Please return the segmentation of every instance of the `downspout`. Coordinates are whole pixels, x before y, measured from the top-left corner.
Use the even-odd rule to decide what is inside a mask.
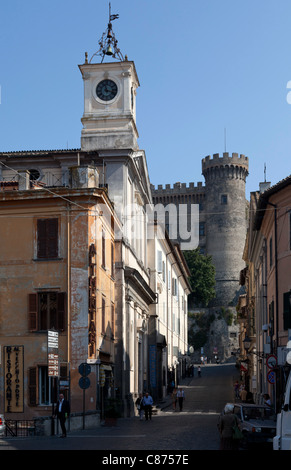
[[[67,205],[67,360],[70,368],[71,356],[71,300],[71,222],[71,205],[69,202]]]
[[[277,205],[273,204],[272,203],[268,201],[267,204],[271,205],[274,209],[274,221],[275,243],[275,287],[276,309],[276,336],[275,334],[276,342],[276,347],[275,352],[277,355],[278,349],[279,334],[278,327],[279,316],[278,299],[278,261],[277,238]],[[278,374],[276,374],[275,401],[275,412],[280,404],[276,402],[279,396],[279,381]]]
[[[275,288],[276,308],[276,352],[277,354],[279,336],[278,331],[279,310],[278,307],[278,260],[277,239],[277,205],[273,204],[268,201],[267,203],[273,207],[274,207],[274,222],[275,242]]]

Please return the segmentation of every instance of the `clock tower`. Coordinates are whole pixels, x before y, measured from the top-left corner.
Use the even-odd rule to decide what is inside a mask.
[[[135,67],[134,62],[124,59],[119,49],[112,28],[112,20],[116,19],[119,15],[110,15],[107,31],[103,35],[99,42],[100,48],[89,61],[86,52],[84,64],[79,66],[84,81],[84,112],[81,120],[83,125],[81,136],[81,150],[121,149],[127,149],[138,150],[138,133],[136,125],[136,113],[135,98],[139,82]],[[109,56],[120,59],[115,62],[103,63],[105,56]],[[94,63],[93,58],[99,54],[102,58],[101,63]]]

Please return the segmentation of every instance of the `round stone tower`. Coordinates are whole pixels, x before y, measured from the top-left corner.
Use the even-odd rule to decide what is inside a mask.
[[[212,256],[212,260],[216,270],[216,297],[212,303],[212,307],[219,307],[228,308],[235,307],[239,291],[239,271],[245,267],[242,259],[247,227],[247,203],[245,195],[245,184],[248,173],[248,158],[243,155],[223,153],[222,157],[215,153],[212,159],[209,155],[202,160],[202,173],[205,179],[205,187],[206,199],[205,203],[206,253]]]

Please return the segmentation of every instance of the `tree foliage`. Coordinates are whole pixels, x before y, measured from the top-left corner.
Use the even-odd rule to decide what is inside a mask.
[[[199,248],[189,251],[185,251],[184,255],[190,271],[190,279],[189,279],[192,290],[189,299],[189,303],[198,306],[202,306],[206,307],[215,296],[215,268],[212,262],[211,256],[201,254]]]

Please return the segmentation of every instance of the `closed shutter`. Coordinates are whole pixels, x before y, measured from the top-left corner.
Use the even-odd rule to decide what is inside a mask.
[[[284,310],[283,314],[284,324],[284,330],[287,330],[291,328],[291,292],[288,292],[283,294],[283,299],[284,303],[283,306]]]
[[[162,258],[162,251],[158,250],[157,250],[157,269],[158,273],[162,273],[163,269]]]
[[[29,391],[29,405],[32,406],[36,406],[37,404],[37,368],[35,367],[31,367],[28,371]]]
[[[37,256],[39,259],[54,258],[58,257],[58,218],[53,218],[51,219],[38,219],[37,224]]]
[[[58,219],[47,219],[47,228],[48,248],[47,246],[48,254],[48,258],[56,258],[58,255]]]
[[[115,270],[114,259],[114,245],[112,242],[111,247],[111,275],[114,279],[115,273],[114,268]]]
[[[105,234],[103,230],[102,233],[102,266],[104,269],[106,265],[106,261],[105,257],[106,253],[105,251],[106,247]]]
[[[38,311],[37,294],[28,294],[28,327],[30,331],[37,331],[38,327]]]
[[[106,303],[105,298],[102,298],[102,313],[101,328],[101,332],[104,333],[105,333],[105,301]]]
[[[67,378],[67,366],[65,365],[61,365],[60,368],[60,377],[63,378]]]
[[[46,220],[42,220],[40,219],[38,220],[37,221],[37,257],[40,258],[46,258],[47,248],[46,227]]]

